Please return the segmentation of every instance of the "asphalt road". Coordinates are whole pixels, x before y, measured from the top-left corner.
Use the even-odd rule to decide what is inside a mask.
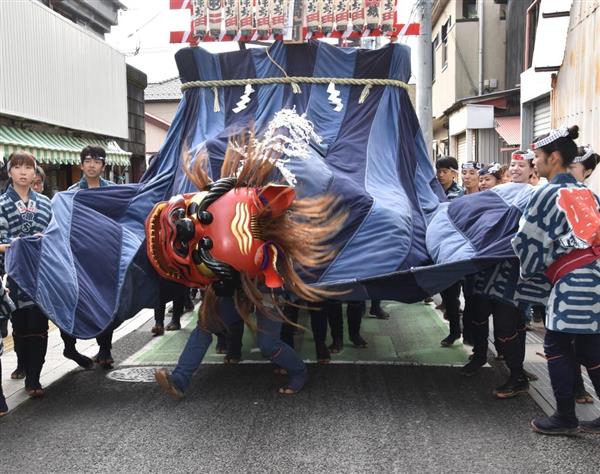
[[[432,472],[505,473],[536,472],[597,472],[600,465],[600,437],[550,438],[529,431],[529,419],[542,413],[529,397],[496,402],[490,395],[493,386],[503,381],[503,374],[496,368],[484,369],[479,376],[467,379],[459,376],[457,368],[375,365],[310,366],[311,382],[302,393],[293,397],[282,397],[275,392],[282,380],[273,374],[270,365],[211,366],[201,369],[183,402],[173,402],[152,384],[119,382],[107,379],[101,371],[73,372],[48,388],[46,399],[28,401],[0,421],[0,473],[66,472],[128,472],[208,472],[213,473],[278,472],[396,472],[401,473]],[[116,343],[115,356],[121,361],[148,341],[146,327]]]

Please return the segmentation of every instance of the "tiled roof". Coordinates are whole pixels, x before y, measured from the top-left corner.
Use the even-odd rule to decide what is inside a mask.
[[[176,101],[182,99],[181,84],[179,76],[156,83],[149,83],[146,88],[144,94],[146,101],[171,100]]]

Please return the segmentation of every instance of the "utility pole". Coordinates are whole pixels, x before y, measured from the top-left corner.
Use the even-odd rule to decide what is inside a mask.
[[[416,75],[417,85],[416,90],[417,94],[416,98],[417,114],[427,149],[428,155],[432,158],[432,63],[432,43],[431,39],[432,21],[432,10],[433,0],[416,0],[418,15],[420,26],[420,32],[418,40],[418,58]]]

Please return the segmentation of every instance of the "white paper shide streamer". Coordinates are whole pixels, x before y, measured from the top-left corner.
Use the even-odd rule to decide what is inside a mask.
[[[328,86],[327,91],[329,95],[328,99],[329,103],[333,106],[333,111],[340,112],[343,108],[343,104],[341,98],[340,99],[341,91],[337,90],[334,83],[330,82]]]
[[[244,91],[244,93],[240,98],[240,100],[236,103],[236,107],[233,108],[232,111],[237,114],[246,108],[251,99],[250,97],[254,91],[254,90],[251,84],[246,84]]]

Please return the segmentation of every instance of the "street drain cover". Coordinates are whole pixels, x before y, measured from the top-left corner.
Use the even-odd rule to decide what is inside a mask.
[[[107,377],[112,380],[123,382],[148,383],[155,382],[154,373],[156,369],[161,368],[152,366],[150,367],[131,367],[114,370],[108,373]]]

